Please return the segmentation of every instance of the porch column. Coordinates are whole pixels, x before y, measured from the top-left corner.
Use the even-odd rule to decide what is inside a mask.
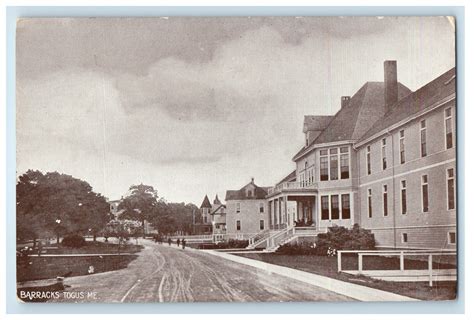
[[[279,200],[275,199],[274,200],[273,210],[274,224],[274,229],[278,229],[278,224],[277,207],[277,201]]]
[[[320,218],[318,202],[318,196],[315,196],[314,205],[314,212],[313,217],[316,230],[317,229],[319,228],[319,220]]]
[[[282,199],[280,196],[278,199],[278,220],[279,228],[281,228],[282,222]]]
[[[288,219],[289,221],[288,217],[288,213],[287,200],[287,196],[285,196],[284,199],[284,224],[285,222],[287,227],[289,226]]]
[[[270,199],[268,202],[268,207],[269,223],[269,229],[273,229],[273,225],[272,212],[272,202]]]

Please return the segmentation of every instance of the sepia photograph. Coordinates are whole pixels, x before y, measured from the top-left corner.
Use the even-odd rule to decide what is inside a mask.
[[[456,19],[451,16],[284,16],[215,17],[179,16],[162,17],[50,17],[19,17],[16,26],[16,296],[21,303],[149,303],[180,302],[399,302],[456,300],[458,296],[458,275],[456,87]]]

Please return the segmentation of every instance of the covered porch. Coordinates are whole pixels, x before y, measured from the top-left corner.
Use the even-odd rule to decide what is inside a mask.
[[[281,192],[281,194],[272,196],[268,200],[269,226],[270,230],[281,230],[293,226],[297,228],[313,228],[316,230],[318,226],[318,207],[317,202],[318,197],[316,192],[312,192],[311,194],[298,194]]]

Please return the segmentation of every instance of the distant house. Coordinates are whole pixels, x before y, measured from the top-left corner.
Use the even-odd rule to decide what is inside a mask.
[[[269,228],[268,204],[266,200],[268,187],[260,187],[255,184],[253,177],[250,183],[238,190],[228,190],[226,193],[226,224],[227,236],[230,238],[243,239],[247,239],[264,230]]]
[[[199,210],[199,215],[195,215],[193,219],[193,228],[194,234],[212,234],[212,218],[211,214],[212,206],[207,195],[205,195]]]
[[[225,240],[227,231],[226,224],[226,205],[222,204],[218,198],[217,193],[212,206],[211,212],[213,232],[213,242],[219,242]]]
[[[110,200],[112,201],[108,201],[108,202],[110,206],[110,213],[113,215],[115,219],[117,219],[119,215],[124,211],[122,210],[117,209],[122,201],[123,200]]]

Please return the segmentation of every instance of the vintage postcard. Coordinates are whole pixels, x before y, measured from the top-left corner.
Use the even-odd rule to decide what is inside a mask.
[[[17,173],[16,196],[17,298],[23,302],[73,303],[196,302],[403,301],[452,300],[457,298],[456,86],[455,18],[451,17],[291,17],[20,18],[16,25],[16,99]]]

